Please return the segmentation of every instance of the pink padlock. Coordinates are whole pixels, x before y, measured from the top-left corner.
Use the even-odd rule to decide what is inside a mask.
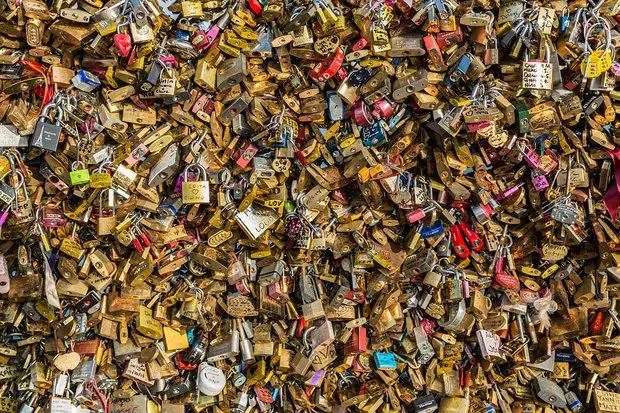
[[[519,184],[517,185],[512,187],[502,192],[495,197],[496,201],[501,201],[517,193],[520,188],[523,184]]]
[[[390,102],[386,99],[382,99],[378,101],[373,105],[374,110],[373,111],[373,116],[385,119],[389,118],[393,115],[394,111],[394,104]]]
[[[209,29],[209,30],[206,34],[206,42],[203,47],[203,49],[209,48],[214,42],[217,38],[223,28],[227,26],[230,20],[230,15],[227,10],[219,19],[215,25]]]
[[[411,211],[405,215],[408,222],[413,224],[414,223],[422,219],[429,213],[435,209],[435,205],[431,205],[427,207],[422,209],[421,208]]]
[[[192,33],[190,41],[194,49],[194,50],[199,51],[203,50],[209,42],[210,38],[209,40],[208,34],[205,31],[201,30],[197,30]]]
[[[8,217],[10,210],[10,205],[6,210],[5,209],[0,217],[0,227],[2,227],[6,221]]]
[[[539,165],[540,161],[540,157],[539,156],[532,148],[528,148],[524,153],[524,158],[525,160],[531,168],[537,169]]]
[[[372,114],[367,104],[363,101],[359,101],[355,106],[353,110],[353,115],[355,122],[358,126],[364,126],[369,125],[374,123],[374,118],[373,120]]]
[[[169,66],[173,68],[177,68],[177,64],[176,57],[172,55],[168,55],[170,56],[160,56],[159,59],[162,62],[167,66]]]
[[[537,171],[533,171],[531,176],[531,180],[535,190],[538,192],[544,191],[545,189],[549,188],[549,183],[545,175],[543,175]]]
[[[511,274],[503,272],[495,273],[494,281],[500,286],[509,289],[515,289],[519,287],[519,281],[517,277]]]

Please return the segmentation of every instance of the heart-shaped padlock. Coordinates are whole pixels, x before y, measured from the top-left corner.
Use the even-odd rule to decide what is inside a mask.
[[[132,39],[130,35],[126,33],[118,33],[114,35],[113,41],[115,48],[119,55],[123,57],[128,57],[131,51],[132,45]]]

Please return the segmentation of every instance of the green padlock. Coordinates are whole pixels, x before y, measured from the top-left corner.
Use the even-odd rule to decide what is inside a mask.
[[[90,174],[88,170],[89,169],[85,169],[83,163],[77,161],[72,163],[72,170],[69,175],[70,179],[72,185],[82,185],[90,182]],[[81,167],[84,169],[76,169]]]
[[[527,107],[523,102],[519,101],[514,105],[517,111],[518,123],[518,127],[519,133],[529,133],[531,130],[531,116]]]
[[[295,205],[291,200],[287,200],[284,205],[286,212],[289,213],[293,212],[295,209]]]

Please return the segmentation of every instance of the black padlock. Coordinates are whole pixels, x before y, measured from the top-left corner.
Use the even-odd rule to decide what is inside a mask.
[[[175,382],[169,383],[168,387],[166,390],[166,397],[171,398],[178,397],[188,393],[191,391],[189,376],[183,381],[179,382]]]
[[[98,291],[92,289],[89,293],[75,303],[75,307],[79,312],[91,314],[97,311],[100,307],[101,297]]]
[[[409,411],[416,413],[429,413],[433,412],[437,410],[438,406],[437,402],[434,396],[430,395],[426,395],[424,396],[420,396],[415,399],[412,404],[412,409]]]
[[[183,361],[187,364],[195,365],[200,363],[204,358],[206,354],[207,338],[205,335],[201,335],[200,337],[196,338],[192,344],[191,348],[185,353]]]
[[[45,119],[51,120],[49,113],[51,109],[58,107],[54,104],[50,104],[44,108],[37,122],[31,142],[31,146],[54,152],[56,152],[62,130],[61,125],[46,122]],[[62,111],[59,107],[55,118],[60,119],[62,115]]]
[[[144,92],[148,92],[152,89],[159,84],[163,70],[165,69],[164,65],[161,61],[157,59],[158,60],[154,60],[147,76],[140,85],[140,90]]]

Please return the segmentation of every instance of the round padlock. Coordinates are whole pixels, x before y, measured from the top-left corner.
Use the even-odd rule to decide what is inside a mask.
[[[223,371],[216,367],[212,366],[205,362],[203,362],[199,365],[198,369],[196,386],[200,392],[208,396],[216,396],[224,389],[226,382],[226,378]]]

